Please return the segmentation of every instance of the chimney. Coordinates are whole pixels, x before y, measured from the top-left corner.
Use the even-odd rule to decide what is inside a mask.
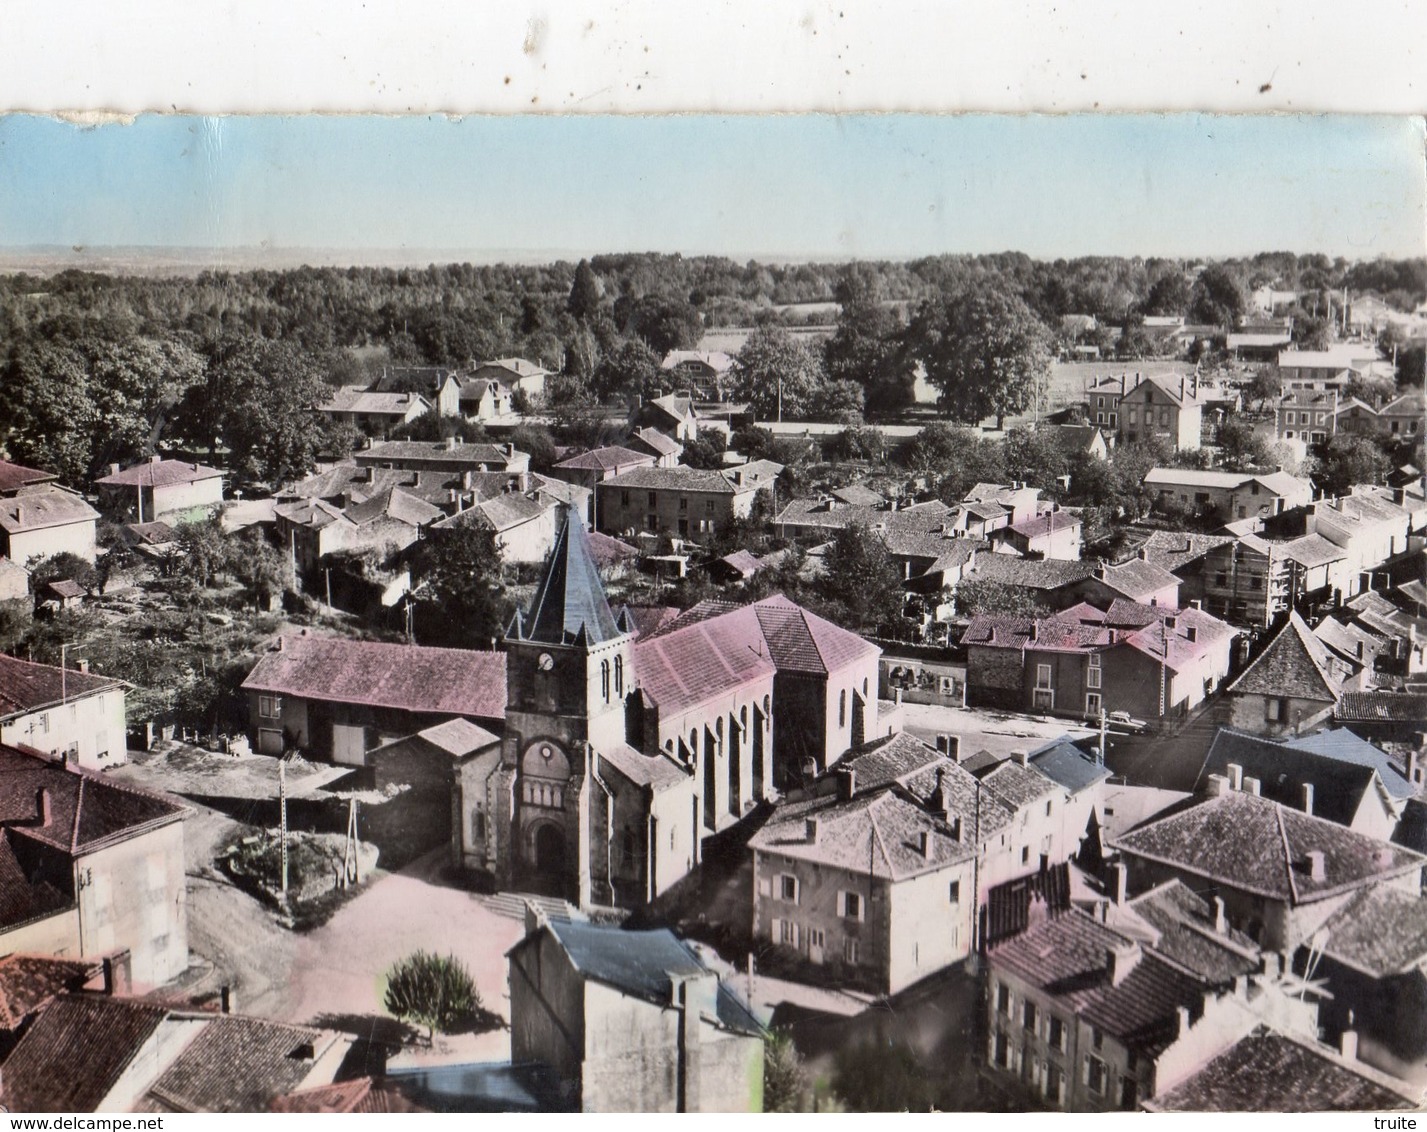
[[[281,652],[284,648],[284,637],[278,636],[276,640],[275,651]]]
[[[805,834],[807,842],[811,844],[816,844],[818,839],[818,821],[814,818],[809,818],[805,820]]]
[[[1349,1029],[1343,1031],[1340,1038],[1340,1053],[1343,1059],[1349,1061],[1357,1061],[1358,1034],[1355,1030]]]
[[[1254,796],[1259,796],[1261,792],[1261,783],[1260,779],[1253,777],[1245,777],[1243,780],[1243,791]]]
[[[531,900],[524,901],[525,908],[524,917],[525,934],[528,936],[548,925],[548,920],[542,909]]]
[[[1142,546],[1137,552],[1137,558],[1141,561],[1148,561],[1148,549]]]
[[[1312,783],[1304,783],[1302,786],[1302,808],[1305,814],[1313,815],[1314,809],[1314,787]]]
[[[1214,915],[1214,930],[1216,934],[1226,934],[1228,929],[1225,911],[1225,903],[1221,896],[1216,895],[1213,899]]]
[[[1407,780],[1414,785],[1422,786],[1424,777],[1424,769],[1420,762],[1420,751],[1412,750],[1407,754],[1406,773]]]
[[[1030,624],[1028,635],[1028,640],[1033,642],[1037,640],[1038,634],[1038,623],[1033,619]]]
[[[224,1014],[231,1014],[235,1012],[236,1001],[236,997],[234,989],[231,984],[224,984],[220,989],[220,1011]]]
[[[1029,755],[1027,751],[1023,750],[1017,750],[1012,753],[1012,757],[1016,765],[1023,767],[1029,767]]]
[[[1230,789],[1237,792],[1243,790],[1243,769],[1241,765],[1232,763],[1227,766],[1228,776],[1227,774]]]
[[[961,817],[957,816],[950,819],[950,828],[953,839],[959,843],[962,841],[963,830]]]
[[[1186,638],[1189,643],[1197,643],[1198,628],[1194,626],[1189,626],[1186,630]]]
[[[1325,880],[1325,853],[1320,850],[1311,850],[1306,855],[1306,862],[1309,879],[1317,881]]]
[[[1128,871],[1124,863],[1118,862],[1108,866],[1108,884],[1109,894],[1116,905],[1123,905],[1127,902],[1128,888]]]
[[[1094,575],[1097,580],[1105,580],[1108,576],[1107,564],[1102,561],[1096,565]]]
[[[131,975],[131,954],[129,950],[123,949],[104,957],[102,961],[102,989],[105,996],[126,995],[130,992],[132,984]]]
[[[1191,1027],[1191,1018],[1189,1008],[1183,1005],[1177,1006],[1176,1021],[1176,1037],[1182,1037],[1188,1033]]]
[[[149,461],[151,464],[156,465],[162,462],[162,457],[157,453],[150,456]]]
[[[934,851],[929,831],[925,830],[918,831],[917,843],[919,852],[922,857],[929,860],[934,856]]]
[[[109,466],[111,476],[120,474],[121,469],[121,465],[117,463],[111,463]]]
[[[88,674],[90,670],[90,661],[86,658],[81,658],[76,661],[77,671],[82,674]]]
[[[903,697],[904,691],[902,687],[893,688],[893,702],[895,706],[901,706],[903,702]]]
[[[447,451],[453,451],[457,446],[458,442],[458,438],[454,436],[450,436],[445,439],[445,447]]]
[[[854,766],[843,766],[836,768],[837,784],[837,794],[838,800],[843,802],[850,801],[856,793],[856,771]]]
[[[42,786],[36,793],[37,824],[42,827],[46,826],[50,823],[52,810],[50,791]]]
[[[1106,949],[1106,970],[1108,979],[1112,986],[1119,986],[1137,965],[1141,953],[1139,948],[1134,942],[1126,942]]]
[[[1231,791],[1230,781],[1225,775],[1211,774],[1206,778],[1207,796],[1211,798],[1220,796]]]

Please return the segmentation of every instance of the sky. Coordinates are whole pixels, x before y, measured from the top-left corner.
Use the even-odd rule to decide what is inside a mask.
[[[1038,258],[1104,255],[1220,256],[1279,250],[1359,258],[1423,255],[1427,237],[1422,119],[1360,116],[946,115],[773,116],[203,117],[146,115],[128,124],[79,126],[39,116],[0,116],[0,248],[48,245],[106,247],[401,249],[473,259],[570,257],[601,252],[656,251],[785,259],[909,258],[934,254],[1021,251]]]

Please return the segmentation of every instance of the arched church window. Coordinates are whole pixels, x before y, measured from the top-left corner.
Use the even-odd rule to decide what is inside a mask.
[[[603,700],[608,703],[611,697],[611,675],[610,664],[607,660],[601,662],[601,687]]]
[[[624,668],[622,656],[615,656],[614,665],[615,691],[616,695],[622,697],[624,694]]]

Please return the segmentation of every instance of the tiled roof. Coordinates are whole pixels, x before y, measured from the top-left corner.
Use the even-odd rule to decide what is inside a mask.
[[[1290,807],[1303,808],[1303,785],[1311,784],[1314,791],[1313,813],[1343,825],[1353,824],[1365,793],[1373,788],[1375,768],[1364,763],[1323,757],[1266,738],[1227,729],[1220,729],[1211,745],[1200,775],[1201,786],[1211,774],[1227,776],[1229,765],[1240,766],[1245,777],[1260,780],[1261,795]]]
[[[1349,674],[1344,663],[1331,654],[1325,645],[1313,634],[1296,610],[1290,612],[1288,620],[1262,652],[1227,688],[1230,693],[1293,697],[1332,702],[1341,695],[1343,682]]]
[[[1039,590],[1054,590],[1093,576],[1096,566],[1091,562],[1047,559],[1043,560],[1030,560],[1004,554],[978,554],[964,576],[965,580],[987,580]]]
[[[603,481],[601,487],[735,494],[740,490],[753,490],[753,483],[740,486],[735,484],[732,471],[718,471],[692,468],[680,465],[675,467],[644,467],[634,468]]]
[[[456,443],[417,441],[385,441],[356,453],[353,458],[360,466],[412,460],[445,462],[455,466],[479,465],[483,464],[495,469],[505,468],[512,460],[527,455],[517,450],[513,454],[504,447],[486,442]]]
[[[349,518],[359,525],[366,525],[388,519],[412,527],[422,527],[440,519],[444,514],[440,509],[399,487],[391,487],[347,508],[346,512]]]
[[[279,638],[281,646],[265,652],[242,685],[245,689],[297,696],[306,699],[377,706],[418,713],[459,715],[503,720],[506,697],[506,656],[501,652],[425,647],[331,638],[288,636]]]
[[[856,634],[800,607],[781,594],[776,594],[754,604],[753,608],[772,657],[779,670],[818,675],[826,675],[879,651],[877,647]]]
[[[1030,539],[1038,538],[1056,531],[1067,532],[1081,528],[1082,523],[1079,516],[1066,512],[1048,512],[1035,517],[1011,524],[1010,529],[1023,537]]]
[[[369,1076],[301,1090],[274,1099],[269,1107],[270,1111],[280,1113],[405,1113],[427,1111],[409,1100],[390,1082],[377,1083]]]
[[[920,772],[949,764],[945,755],[910,733],[899,731],[868,744],[838,765],[855,771],[856,792],[863,793],[881,789],[894,783],[905,783]]]
[[[1417,1107],[1414,1101],[1374,1079],[1370,1070],[1344,1061],[1325,1048],[1261,1027],[1209,1061],[1196,1073],[1145,1104],[1148,1109],[1170,1112],[1299,1112],[1404,1110]]]
[[[164,1021],[168,1011],[161,1006],[109,997],[64,995],[55,999],[37,1018],[5,1062],[0,1100],[11,1112],[94,1112],[136,1055]]]
[[[620,611],[621,615],[627,615],[637,636],[647,638],[680,617],[680,612],[677,607],[663,606],[623,605]]]
[[[782,804],[750,840],[750,848],[776,856],[804,860],[865,875],[896,881],[966,861],[975,854],[972,828],[964,827],[963,840],[955,837],[949,827],[896,789],[854,796],[850,801],[840,801],[833,795]],[[815,822],[815,838],[809,839],[808,822]],[[925,853],[920,847],[923,834],[928,841]]]
[[[1134,600],[1150,597],[1168,588],[1179,586],[1180,579],[1167,569],[1149,561],[1136,558],[1117,565],[1107,566],[1103,577],[1097,576],[1097,580],[1103,585]]]
[[[723,351],[702,352],[695,350],[670,350],[661,362],[661,369],[670,370],[681,364],[692,362],[702,363],[722,374],[732,368],[735,359]]]
[[[1390,651],[1391,642],[1378,634],[1365,629],[1354,622],[1343,622],[1331,617],[1325,617],[1313,630],[1314,636],[1322,642],[1341,659],[1354,666],[1372,667],[1380,653]]]
[[[57,487],[49,487],[27,492],[17,496],[0,499],[0,529],[13,534],[50,527],[98,520],[98,512],[79,496]]]
[[[1175,1038],[1179,1006],[1198,1013],[1202,1008],[1202,990],[1197,981],[1142,949],[1138,943],[1074,909],[993,947],[988,958],[993,969],[1006,970],[1059,1000],[1069,1011],[1142,1053],[1157,1054]],[[1109,956],[1116,952],[1117,981],[1110,979]],[[1119,974],[1120,965],[1129,965],[1128,973]]]
[[[7,494],[18,490],[26,485],[43,483],[57,480],[57,476],[41,470],[30,468],[0,459],[0,494]]]
[[[1320,731],[1312,734],[1286,738],[1282,741],[1284,746],[1290,749],[1345,763],[1369,767],[1375,770],[1388,793],[1395,798],[1403,799],[1416,795],[1417,789],[1398,772],[1387,753],[1344,727]]]
[[[139,1111],[218,1112],[259,1112],[267,1109],[274,1098],[297,1090],[314,1068],[315,1055],[321,1054],[335,1038],[318,1030],[254,1018],[218,1014],[205,1023],[199,1033],[154,1080],[137,1107]]]
[[[512,636],[518,639],[562,645],[578,641],[593,644],[613,639],[620,635],[598,574],[598,568],[590,553],[587,533],[581,521],[567,514],[527,613],[519,610],[512,622]]]
[[[0,822],[9,825],[8,837],[33,839],[69,855],[84,854],[180,819],[188,810],[174,800],[73,766],[55,763],[12,747],[0,747]],[[37,799],[42,791],[47,794],[50,808],[49,821],[38,823]]]
[[[499,737],[465,718],[454,718],[419,731],[414,735],[401,737],[384,744],[367,753],[370,762],[391,751],[408,749],[417,744],[439,751],[454,758],[460,758],[500,742]]]
[[[48,593],[66,600],[86,597],[90,593],[85,587],[70,579],[59,579],[47,583],[45,588]]]
[[[676,420],[682,420],[696,415],[693,408],[692,398],[685,394],[671,394],[651,399],[647,404],[664,412]]]
[[[176,542],[179,532],[167,522],[157,521],[125,524],[125,530],[131,533],[138,542],[148,546],[162,546]]]
[[[538,499],[531,495],[518,492],[508,492],[477,502],[472,506],[432,524],[434,528],[443,530],[476,527],[501,532],[539,518],[559,504],[554,499]]]
[[[274,515],[295,525],[320,529],[330,526],[335,523],[356,527],[355,522],[339,507],[324,500],[315,499],[301,499],[294,502],[274,505]]]
[[[614,537],[592,530],[588,535],[590,555],[600,567],[607,567],[628,559],[638,557],[639,552],[637,548]]]
[[[1230,887],[1296,906],[1388,879],[1420,872],[1425,860],[1420,855],[1356,832],[1341,825],[1281,805],[1269,799],[1242,792],[1229,792],[1151,820],[1111,843],[1128,854],[1159,862]],[[1310,853],[1322,853],[1322,876],[1312,876]]]
[[[666,456],[677,456],[683,452],[683,446],[677,441],[656,429],[650,427],[638,428],[632,433],[631,440],[635,440],[648,446],[661,455]]]
[[[656,705],[670,712],[698,704],[758,679],[771,678],[777,668],[767,648],[753,607],[742,607],[703,619],[674,618],[668,625],[636,638],[632,654],[641,692]]]
[[[1002,762],[981,778],[983,787],[1010,808],[1019,811],[1050,795],[1058,795],[1063,790],[1060,786],[1037,768],[1022,765],[1013,758]]]
[[[616,445],[612,445],[594,449],[556,464],[555,467],[569,469],[605,471],[616,468],[629,468],[653,465],[655,459],[652,455]]]
[[[1234,540],[1233,534],[1198,534],[1192,531],[1150,531],[1150,537],[1144,540],[1143,549],[1149,561],[1165,570],[1181,570],[1192,562],[1197,562],[1212,550]]]
[[[1427,900],[1418,893],[1411,893],[1389,886],[1379,886],[1361,892],[1345,905],[1326,923],[1323,947],[1326,954],[1375,978],[1383,978],[1417,969],[1427,962]]]
[[[1235,978],[1259,971],[1262,961],[1261,954],[1251,938],[1225,924],[1222,931],[1216,929],[1215,907],[1179,880],[1173,880],[1149,891],[1131,901],[1128,907],[1155,930],[1156,937],[1149,945],[1155,953],[1210,988],[1232,983]]]
[[[154,486],[158,487],[190,483],[221,477],[225,474],[220,470],[190,462],[166,459],[155,462],[144,462],[94,481],[96,485],[109,486]]]
[[[881,494],[861,484],[856,483],[831,490],[829,494],[846,504],[877,508],[885,504],[886,500]]]
[[[14,1031],[25,1018],[37,1011],[59,994],[79,990],[101,970],[97,960],[73,960],[41,955],[16,953],[0,958],[0,1030]]]
[[[615,768],[622,776],[638,787],[650,787],[657,793],[687,781],[691,774],[669,757],[661,753],[648,755],[626,744],[621,743],[601,746],[598,751],[599,759]]]
[[[481,362],[476,368],[480,369],[488,366],[504,369],[520,377],[547,375],[551,372],[537,364],[520,357],[509,357]]]
[[[760,560],[748,550],[742,549],[722,557],[718,561],[745,579],[750,577],[758,571],[761,565]]]
[[[30,881],[16,856],[8,834],[0,833],[0,927],[9,927],[27,922],[73,906],[72,899],[47,881]]]
[[[1344,550],[1315,532],[1278,544],[1277,548],[1280,554],[1307,568],[1312,568],[1347,558]]]
[[[1334,712],[1335,719],[1342,721],[1365,722],[1397,722],[1420,723],[1427,718],[1427,694],[1383,691],[1345,692],[1339,700]]]

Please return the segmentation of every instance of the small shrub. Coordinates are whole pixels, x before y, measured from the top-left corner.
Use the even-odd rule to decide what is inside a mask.
[[[384,1000],[385,1008],[399,1020],[409,1020],[426,1027],[430,1035],[439,1030],[447,1034],[474,1017],[481,1008],[481,998],[467,969],[452,954],[444,957],[418,950],[393,966],[387,974],[387,987]]]

